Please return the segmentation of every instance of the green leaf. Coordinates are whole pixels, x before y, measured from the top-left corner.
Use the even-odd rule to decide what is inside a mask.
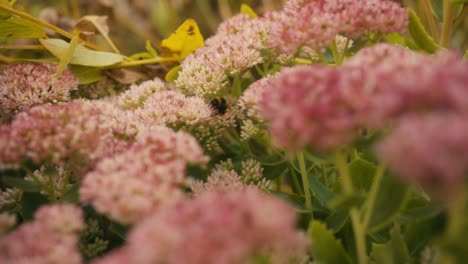
[[[73,184],[72,187],[65,192],[62,199],[64,202],[73,203],[78,203],[79,201],[79,184],[75,183],[77,184]]]
[[[349,215],[348,210],[337,210],[337,211],[328,216],[325,220],[326,223],[328,227],[336,233],[340,231],[347,222],[349,218]]]
[[[40,38],[45,37],[45,31],[43,27],[37,24],[25,19],[13,16],[12,16],[5,20],[0,20],[0,37],[17,38]]]
[[[33,219],[34,214],[38,208],[42,206],[43,205],[48,203],[48,199],[44,196],[38,193],[29,192],[25,192],[22,197],[21,204],[22,211],[21,214],[24,220],[29,220]]]
[[[429,1],[431,2],[432,11],[435,17],[440,21],[444,20],[443,19],[444,8],[443,7],[443,0],[433,0]],[[453,20],[457,18],[461,13],[463,9],[463,2],[467,2],[467,0],[453,0],[450,2],[454,3],[454,7]]]
[[[426,219],[405,224],[405,230],[403,234],[409,251],[411,256],[419,256],[420,252],[426,247],[428,243],[436,237],[441,236],[445,230],[445,214],[439,213],[433,217]]]
[[[417,47],[415,43],[408,37],[407,37],[395,32],[388,34],[385,37],[386,41],[392,44],[410,48],[411,49],[416,49]]]
[[[366,198],[364,194],[358,193],[355,193],[351,194],[340,194],[336,196],[328,203],[329,207],[337,209],[352,209],[350,208],[355,207],[359,208],[364,202]]]
[[[318,199],[320,203],[324,206],[328,206],[331,200],[335,198],[336,196],[337,195],[325,186],[311,173],[307,173],[307,177],[309,182],[309,186],[311,189],[314,195],[314,197]]]
[[[395,226],[390,232],[391,238],[389,242],[384,244],[373,244],[372,247],[371,257],[376,263],[383,264],[391,264],[412,263],[406,244],[401,235],[399,226]]]
[[[72,65],[68,68],[73,72],[74,76],[78,78],[79,80],[79,84],[83,85],[84,84],[89,84],[98,81],[102,78],[101,72],[98,68],[85,66],[76,65]]]
[[[82,46],[78,46],[75,51],[70,61],[70,64],[97,67],[103,67],[113,65],[123,61],[126,58],[123,56],[118,54],[107,52],[94,51]],[[61,39],[40,39],[41,44],[45,46],[54,56],[58,58],[62,58],[67,51],[70,44],[65,41]]]
[[[75,52],[75,51],[79,44],[78,41],[79,40],[78,36],[75,36],[71,39],[70,44],[66,51],[60,59],[60,61],[58,65],[56,74],[60,74],[67,66],[70,62],[73,57],[73,55]]]
[[[312,250],[312,254],[317,262],[327,264],[351,264],[352,262],[350,257],[344,249],[340,241],[336,239],[331,230],[327,229],[324,223],[315,220],[310,223],[308,232],[313,244]]]
[[[0,20],[2,20],[7,19],[11,17],[11,14],[9,12],[2,10],[0,10]],[[0,5],[6,6],[11,8],[13,6],[11,6],[9,1],[7,0],[0,0]]]
[[[389,175],[384,175],[380,183],[377,196],[374,205],[374,209],[370,217],[369,224],[368,228],[369,232],[376,232],[381,229],[392,223],[392,222],[404,209],[408,201],[410,194],[408,186],[398,181],[393,177],[387,176]]]
[[[436,51],[441,48],[434,40],[426,31],[423,26],[413,9],[408,9],[408,14],[409,18],[408,29],[412,38],[415,42],[418,47],[427,52],[432,53]]]
[[[376,166],[372,163],[363,159],[359,158],[354,160],[349,164],[349,168],[351,179],[353,183],[354,188],[359,191],[367,191],[370,189],[376,170]]]
[[[15,177],[5,176],[1,178],[5,184],[11,187],[14,187],[19,189],[25,192],[39,192],[41,189],[40,185],[34,182],[25,180],[26,179]]]
[[[179,72],[183,69],[182,68],[179,64],[179,66],[174,67],[166,74],[165,79],[168,82],[173,83],[178,77]]]
[[[437,207],[431,206],[423,206],[421,207],[411,208],[396,218],[396,222],[400,224],[405,224],[413,222],[420,221],[431,218],[441,213],[442,209]]]

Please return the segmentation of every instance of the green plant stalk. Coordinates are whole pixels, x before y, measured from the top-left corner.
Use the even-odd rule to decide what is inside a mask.
[[[294,186],[294,188],[298,194],[302,194],[300,192],[301,190],[299,182],[297,178],[297,176],[294,167],[293,167],[290,162],[289,164],[290,178],[292,179]]]
[[[365,233],[364,226],[360,223],[359,212],[357,208],[354,207],[350,209],[350,215],[355,238],[357,255],[359,264],[367,264],[367,258],[365,237]],[[334,155],[336,165],[341,179],[341,183],[343,190],[345,194],[353,194],[353,187],[351,179],[345,157],[341,151],[337,150]]]
[[[450,39],[452,32],[454,10],[455,8],[455,4],[450,1],[452,0],[443,0],[443,10],[444,8],[443,16],[442,33],[441,37],[440,42],[441,45],[447,48],[449,48],[450,44]]]
[[[367,233],[367,228],[374,209],[374,206],[377,195],[382,178],[385,170],[385,166],[384,165],[380,165],[377,169],[374,177],[368,197],[368,200],[367,209],[362,222],[362,227]]]
[[[337,66],[341,65],[343,61],[343,57],[339,54],[338,48],[335,40],[333,40],[332,43],[331,48],[330,46],[335,62],[336,66]]]
[[[299,164],[299,168],[300,170],[303,183],[303,187],[306,200],[306,208],[312,212],[312,200],[309,181],[308,182],[307,174],[303,152],[299,152],[297,155],[297,159]]]
[[[434,16],[432,12],[430,0],[422,0],[422,4],[424,12],[432,34],[432,37],[435,39],[439,39],[439,33],[436,24]]]
[[[69,39],[72,39],[75,35],[72,34],[64,30],[46,22],[36,18],[27,13],[19,11],[4,5],[0,5],[0,10],[3,10],[20,17],[30,21],[44,27],[52,30],[58,34],[63,36]],[[80,40],[84,42],[85,46],[87,46],[95,50],[102,50],[101,48],[91,43]]]
[[[172,62],[177,61],[181,58],[171,57],[159,57],[155,58],[147,59],[142,60],[130,61],[120,63],[106,67],[102,68],[105,69],[117,68],[130,67],[139,66],[148,64],[152,64],[164,62]]]

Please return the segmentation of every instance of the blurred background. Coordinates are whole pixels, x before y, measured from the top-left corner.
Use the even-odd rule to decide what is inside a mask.
[[[107,24],[110,30],[109,36],[123,53],[127,55],[144,51],[146,39],[150,41],[154,47],[158,48],[161,40],[167,37],[187,18],[195,18],[205,39],[215,33],[216,29],[220,22],[238,13],[242,3],[249,4],[259,15],[269,11],[281,9],[286,0],[22,0],[16,1],[15,8],[29,13],[48,22],[68,31],[72,31],[72,27],[80,17],[87,15],[108,16]],[[468,48],[468,42],[466,38],[468,30],[467,10],[466,6],[457,11],[454,28],[455,30],[452,41],[452,47],[462,52]],[[423,12],[424,4],[430,3],[435,10],[434,15],[437,23],[441,23],[441,16],[442,0],[391,0],[403,4],[416,10],[423,23],[429,32],[429,24]],[[0,44],[5,44],[5,40],[0,39]]]
[[[249,4],[257,13],[261,14],[270,10],[280,10],[285,0],[44,0],[25,0],[16,2],[15,8],[24,11],[66,30],[70,31],[77,20],[84,15],[92,15],[107,16],[110,29],[110,37],[124,54],[130,54],[144,50],[146,40],[150,40],[154,47],[158,47],[161,40],[167,37],[187,18],[194,18],[197,22],[204,37],[206,38],[214,34],[219,23],[239,12],[241,3]]]

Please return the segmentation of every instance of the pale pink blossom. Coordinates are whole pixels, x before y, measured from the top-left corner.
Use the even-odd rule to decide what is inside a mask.
[[[22,225],[14,231],[0,238],[0,263],[18,263],[22,264],[37,263],[63,263],[66,259],[66,263],[75,264],[83,263],[78,248],[78,237],[77,232],[84,228],[83,217],[81,210],[74,205],[53,205],[41,207],[35,214],[35,219]]]
[[[334,39],[339,34],[349,38],[356,38],[368,33],[380,33],[405,32],[408,21],[406,10],[393,1],[365,0],[360,1],[354,0],[341,0],[301,1],[292,0],[286,3],[284,10],[270,14],[269,17],[272,22],[270,34],[270,47],[277,49],[288,54],[296,54],[302,47],[306,46],[310,49],[318,52],[322,52],[324,48],[329,47]]]
[[[0,145],[5,147],[0,150],[0,167],[11,167],[18,166],[23,162],[32,162],[39,165],[48,159],[54,164],[76,172],[77,176],[91,167],[100,159],[120,151],[128,146],[128,142],[117,138],[113,136],[111,127],[106,117],[100,114],[99,109],[91,104],[84,103],[84,101],[77,101],[55,105],[43,105],[34,107],[27,111],[17,115],[11,124],[0,129],[0,133],[7,136],[0,138]]]
[[[62,71],[60,74],[56,74],[57,68],[57,64],[16,64],[14,65],[4,65],[0,67],[0,104],[3,114],[11,116],[19,112],[25,111],[34,106],[49,103],[65,102],[70,100],[70,92],[78,88],[78,79],[74,77],[71,71],[67,70]]]
[[[202,151],[195,139],[185,132],[176,132],[164,127],[150,127],[140,132],[137,136],[136,143],[125,152],[103,160],[97,164],[96,169],[85,176],[80,189],[80,198],[82,202],[91,204],[98,212],[106,214],[111,218],[124,224],[134,223],[144,218],[149,212],[165,203],[172,203],[182,198],[183,194],[182,188],[187,164],[203,164],[207,162],[207,157],[203,155]]]
[[[466,180],[468,168],[468,114],[447,113],[442,112],[423,115],[410,115],[403,118],[398,122],[395,129],[378,144],[378,155],[397,176],[408,182],[417,183],[425,187],[440,198],[447,199],[461,188]]]
[[[200,264],[223,263],[245,263],[251,261],[253,257],[260,254],[270,256],[272,263],[287,263],[304,254],[308,246],[308,242],[304,234],[295,228],[296,218],[293,210],[285,203],[255,189],[246,189],[227,193],[217,192],[210,192],[204,193],[191,200],[187,199],[182,201],[175,205],[162,207],[136,226],[129,235],[128,242],[126,246],[113,256],[117,259],[130,259],[136,263],[173,263]],[[110,263],[98,261],[94,263]]]
[[[168,89],[165,83],[159,78],[155,78],[155,79],[144,82],[140,84],[132,84],[129,89],[120,95],[119,94],[118,103],[119,107],[125,110],[133,109],[137,108],[142,107],[147,98],[153,94],[164,90]]]

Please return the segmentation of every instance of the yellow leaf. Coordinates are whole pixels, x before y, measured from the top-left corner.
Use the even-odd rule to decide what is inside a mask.
[[[161,57],[177,57],[180,62],[186,57],[197,49],[204,46],[204,40],[201,34],[198,26],[194,19],[187,19],[179,28],[166,39],[161,42]]]
[[[253,9],[248,5],[246,4],[242,4],[240,10],[241,14],[245,14],[252,18],[256,18],[257,16],[257,15]]]
[[[165,79],[166,81],[171,83],[175,81],[177,79],[179,71],[183,69],[182,68],[181,66],[177,66],[173,68],[166,74]]]
[[[2,10],[0,10],[0,19],[6,19],[12,16],[11,15],[9,12]],[[8,0],[0,0],[0,5],[3,5],[11,8],[11,5]]]
[[[113,65],[123,61],[126,58],[123,56],[118,54],[107,52],[93,51],[80,45],[77,46],[73,55],[70,61],[70,64],[87,66],[98,67],[103,67]],[[48,50],[56,57],[60,59],[63,58],[68,49],[70,44],[65,41],[61,39],[40,39],[41,44]]]

